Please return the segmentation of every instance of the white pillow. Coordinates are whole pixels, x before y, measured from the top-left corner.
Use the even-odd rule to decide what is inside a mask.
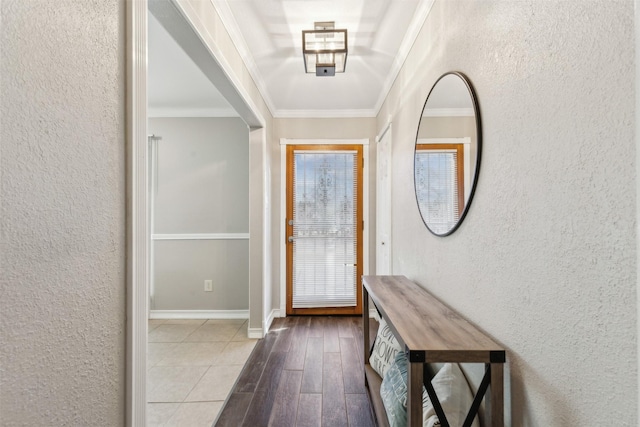
[[[381,317],[379,326],[373,349],[369,361],[372,368],[383,378],[396,357],[397,353],[402,351],[402,348],[384,319]]]
[[[472,394],[464,375],[457,364],[446,363],[431,381],[450,426],[455,427],[462,425],[472,404],[473,398]],[[390,426],[405,426],[407,422],[407,379],[408,361],[403,352],[398,354],[382,382],[380,392]],[[422,401],[423,409],[423,427],[441,426],[425,387],[423,387]],[[477,415],[470,426],[474,427],[480,427]]]
[[[452,363],[446,363],[439,371],[432,380],[432,384],[440,402],[448,421],[451,426],[458,426],[462,425],[471,406],[473,401],[473,396],[465,377],[458,364]],[[432,427],[440,424],[430,399],[425,389],[423,389],[423,427]],[[471,426],[474,427],[479,427],[478,417],[476,416]]]

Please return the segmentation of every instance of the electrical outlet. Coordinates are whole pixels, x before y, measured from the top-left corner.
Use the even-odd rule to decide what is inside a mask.
[[[207,292],[212,292],[213,290],[213,285],[212,280],[205,280],[204,283],[204,291]]]

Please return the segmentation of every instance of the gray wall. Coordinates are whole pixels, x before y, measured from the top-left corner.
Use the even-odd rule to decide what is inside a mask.
[[[157,144],[157,174],[154,212],[155,234],[249,233],[249,130],[240,118],[150,118],[148,131],[163,138]],[[154,242],[154,292],[151,309],[162,310],[246,310],[249,306],[249,240],[166,240]],[[213,279],[214,292],[203,292],[205,279]]]
[[[380,113],[378,124],[393,116],[393,272],[405,275],[427,288],[506,347],[511,426],[593,426],[614,423],[621,426],[637,426],[637,317],[636,176],[634,128],[634,3],[630,1],[449,1],[437,0]],[[484,142],[478,187],[466,220],[452,236],[441,238],[431,235],[421,222],[413,193],[413,145],[420,112],[430,88],[442,73],[455,69],[468,75],[477,92],[482,116]]]
[[[122,426],[125,415],[125,63],[124,0],[24,1],[1,2],[0,119],[1,156],[0,195],[1,248],[0,253],[0,425]]]

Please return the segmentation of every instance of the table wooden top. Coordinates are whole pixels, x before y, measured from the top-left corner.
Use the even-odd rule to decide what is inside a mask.
[[[488,336],[441,302],[423,288],[403,276],[362,276],[363,285],[374,303],[385,318],[398,339],[406,346],[412,362],[458,362],[505,363],[505,350]]]

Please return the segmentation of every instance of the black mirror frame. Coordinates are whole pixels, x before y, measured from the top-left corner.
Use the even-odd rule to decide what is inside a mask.
[[[482,149],[482,133],[481,118],[478,100],[474,89],[470,81],[464,73],[456,71],[452,71],[442,74],[432,86],[427,97],[420,113],[414,146],[413,177],[414,175],[414,192],[419,213],[422,220],[427,229],[434,235],[440,237],[445,237],[450,235],[457,230],[465,218],[468,212],[475,193],[479,177]],[[425,220],[420,209],[418,197],[416,189],[416,173],[415,169],[416,155],[416,147],[419,135],[421,121],[430,96],[440,80],[449,75],[456,75],[463,81],[468,91],[471,98],[475,117],[477,146],[476,151],[476,162],[470,190],[468,200],[465,201],[465,205],[460,217],[454,226],[448,232],[439,234],[434,232],[429,226]]]

